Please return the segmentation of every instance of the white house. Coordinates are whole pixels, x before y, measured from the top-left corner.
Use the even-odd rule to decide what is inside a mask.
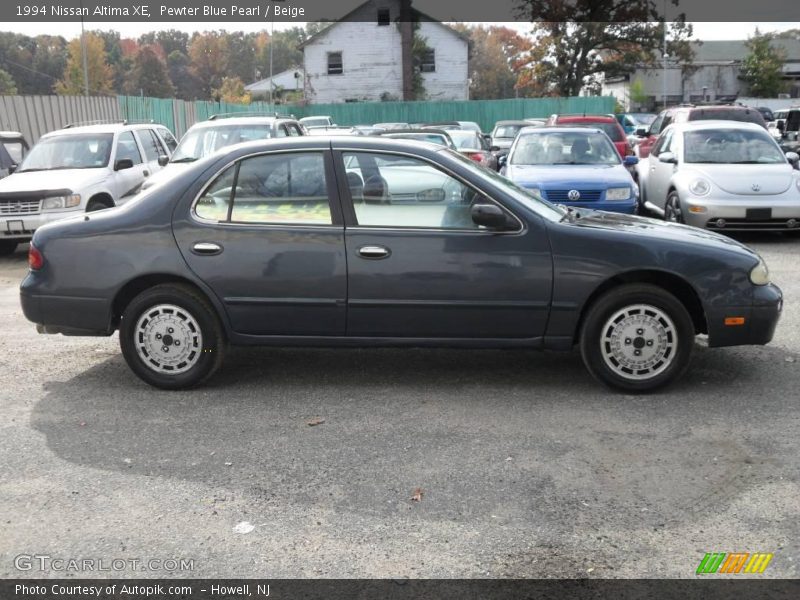
[[[602,95],[614,95],[628,110],[651,110],[663,104],[665,87],[668,104],[703,101],[728,101],[747,96],[749,87],[740,77],[741,63],[749,53],[745,41],[706,41],[701,43],[692,43],[694,57],[691,64],[685,65],[667,61],[666,70],[659,60],[652,66],[641,65],[633,72],[624,76],[606,79],[602,86]],[[773,46],[782,48],[786,55],[783,71],[788,93],[793,97],[800,95],[800,41],[789,39],[777,39],[772,42]],[[645,96],[644,102],[635,102],[631,97],[631,87],[634,83]]]
[[[391,100],[401,100],[408,97],[409,83],[404,88],[403,35],[411,35],[412,27],[403,27],[401,21],[402,0],[368,0],[341,19],[307,40],[301,47],[304,53],[305,91],[306,100],[312,103],[328,103]],[[468,41],[456,31],[416,10],[410,9],[412,20],[416,25],[415,37],[424,41],[427,49],[405,73],[407,79],[414,68],[421,76],[424,90],[424,100],[468,100]],[[410,38],[406,48],[411,49]]]
[[[289,92],[297,90],[302,92],[304,73],[302,67],[295,67],[276,74],[271,78],[266,78],[251,84],[245,86],[245,90],[250,93],[255,97],[269,97],[270,93],[270,85],[274,94],[283,91]]]

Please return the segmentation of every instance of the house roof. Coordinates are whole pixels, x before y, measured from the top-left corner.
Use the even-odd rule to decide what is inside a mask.
[[[245,86],[245,90],[252,92],[268,91],[270,86],[270,81],[272,81],[273,88],[280,87],[286,88],[288,83],[289,87],[294,86],[295,73],[300,72],[302,77],[303,67],[294,67],[281,72],[273,74],[272,78],[265,78]]]
[[[741,61],[750,53],[745,40],[713,40],[715,41],[696,42],[690,43],[694,53],[694,62],[728,62]],[[800,61],[800,40],[779,38],[772,41],[772,47],[785,50],[787,61]]]
[[[367,0],[359,5],[339,19],[330,23],[329,25],[298,45],[298,49],[302,49],[308,45],[313,43],[328,33],[335,27],[341,23],[350,20],[351,17],[366,6],[372,4],[375,0]],[[437,24],[462,40],[469,42],[468,37],[443,23],[424,13],[412,7],[411,11],[414,18],[418,21],[424,21]]]

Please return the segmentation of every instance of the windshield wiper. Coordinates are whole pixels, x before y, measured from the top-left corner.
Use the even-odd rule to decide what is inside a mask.
[[[580,213],[575,208],[561,204],[555,206],[557,206],[567,211],[563,216],[559,222],[563,222],[565,220],[569,220],[570,222],[574,222],[581,217]]]
[[[197,161],[199,159],[196,157],[185,157],[183,158],[176,159],[172,159],[168,162],[173,163],[184,163]]]

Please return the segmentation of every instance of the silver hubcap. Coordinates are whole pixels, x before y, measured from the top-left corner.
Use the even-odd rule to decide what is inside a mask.
[[[173,305],[163,304],[152,307],[139,318],[135,330],[135,346],[140,359],[152,370],[162,374],[179,374],[191,369],[198,361],[202,352],[202,336],[200,328],[193,316],[183,308]]]
[[[681,219],[681,210],[677,200],[675,199],[670,199],[669,206],[668,216],[668,220],[672,222],[680,223]]]
[[[678,343],[675,325],[663,310],[650,305],[639,304],[626,307],[613,314],[604,325],[600,341],[602,357],[607,366],[618,375],[630,380],[644,380],[654,377],[668,368],[676,355]]]

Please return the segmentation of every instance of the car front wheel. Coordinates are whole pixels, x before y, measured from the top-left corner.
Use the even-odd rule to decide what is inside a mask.
[[[671,191],[666,200],[664,212],[664,220],[677,223],[685,223],[681,206],[680,199],[676,191]]]
[[[602,296],[590,307],[583,324],[580,337],[581,354],[588,370],[598,380],[615,389],[632,392],[649,392],[671,383],[683,373],[688,365],[694,343],[694,327],[691,318],[683,304],[672,295],[661,288],[647,284],[630,284],[613,289]]]
[[[120,345],[125,360],[134,373],[149,384],[162,389],[185,389],[200,384],[212,376],[222,363],[226,347],[225,335],[218,317],[206,299],[191,287],[179,284],[162,284],[142,292],[132,300],[123,313],[120,328]]]

